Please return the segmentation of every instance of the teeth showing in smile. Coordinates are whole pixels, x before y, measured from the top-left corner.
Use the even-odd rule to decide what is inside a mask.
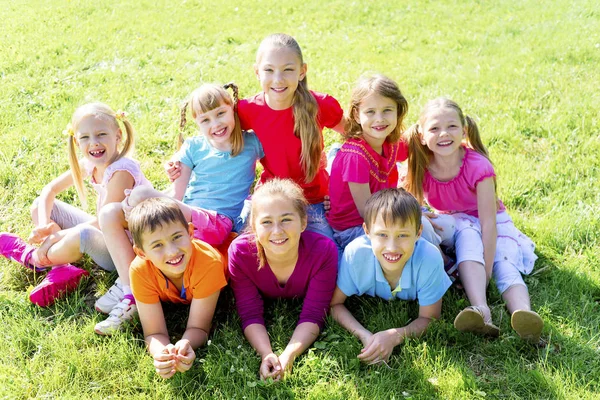
[[[103,154],[104,154],[105,150],[92,150],[94,151],[90,151],[89,154],[95,157],[100,156]]]
[[[386,126],[373,126],[373,129],[377,131],[382,131],[386,129],[387,128],[387,124]]]
[[[278,240],[271,240],[272,243],[277,244],[282,244],[288,240],[286,239],[280,239]]]
[[[394,262],[398,261],[401,257],[401,254],[382,254],[385,260],[389,262]]]
[[[438,145],[442,146],[446,146],[451,144],[454,142],[452,141],[442,141],[444,142],[439,142]]]
[[[272,88],[272,90],[278,93],[280,93],[286,90],[285,86],[284,88]]]
[[[182,260],[183,259],[183,255],[182,255],[176,259],[168,261],[166,261],[166,263],[171,265],[175,265],[179,264]]]
[[[227,128],[225,127],[218,131],[214,132],[213,131],[213,135],[219,137],[225,135],[225,134],[227,130]]]

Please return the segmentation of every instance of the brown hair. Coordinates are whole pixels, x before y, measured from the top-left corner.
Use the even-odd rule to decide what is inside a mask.
[[[370,230],[372,225],[380,214],[386,226],[399,224],[404,225],[408,222],[414,223],[417,234],[421,226],[421,221],[422,211],[418,201],[408,192],[401,188],[389,188],[378,191],[370,197],[365,206],[364,219],[366,227]]]
[[[302,146],[300,161],[305,175],[305,182],[308,183],[314,179],[320,167],[323,148],[321,134],[321,130],[317,122],[318,109],[318,105],[316,100],[308,88],[306,75],[303,79],[298,82],[298,86],[294,94],[293,99],[294,132],[296,136],[300,138]],[[304,65],[302,53],[300,46],[294,38],[286,34],[280,33],[267,36],[261,43],[257,52],[257,65],[259,64],[263,53],[270,48],[287,48],[293,50],[299,58],[300,65]]]
[[[364,98],[374,93],[386,98],[388,98],[395,102],[397,106],[397,124],[394,130],[390,133],[386,139],[390,143],[395,143],[400,140],[404,127],[403,121],[408,111],[408,105],[407,101],[401,92],[397,84],[391,79],[381,74],[376,74],[371,76],[364,76],[359,79],[352,92],[348,114],[345,125],[344,134],[345,138],[358,138],[362,136],[362,130],[361,126],[357,120],[359,115],[360,105]]]
[[[252,197],[252,206],[250,216],[250,221],[249,228],[251,232],[256,232],[255,225],[258,212],[256,208],[261,199],[280,196],[292,203],[294,208],[298,213],[302,221],[306,221],[307,217],[307,201],[300,186],[289,179],[283,179],[275,178],[258,187]],[[255,236],[255,242],[257,249],[257,254],[259,262],[259,269],[263,268],[266,262],[266,256],[263,247]]]
[[[172,223],[181,223],[185,229],[187,234],[188,223],[177,202],[172,199],[165,197],[157,197],[155,198],[149,198],[136,205],[131,211],[128,220],[128,228],[131,233],[135,246],[141,249],[143,248],[143,242],[142,237],[145,232],[153,232],[159,227]]]
[[[237,113],[238,95],[238,88],[232,81],[222,87],[216,84],[204,84],[192,92],[189,99],[185,102],[180,111],[180,117],[178,141],[178,150],[184,142],[183,132],[186,122],[186,112],[189,105],[192,112],[192,116],[195,120],[197,115],[208,112],[217,108],[224,104],[232,107],[234,113],[235,125],[230,137],[231,145],[231,155],[236,156],[243,150],[244,142],[240,121]],[[233,93],[233,101],[226,89],[231,88]]]
[[[85,117],[92,116],[96,118],[107,118],[113,123],[115,130],[120,130],[117,119],[121,120],[125,128],[126,137],[121,151],[115,154],[108,164],[110,164],[116,161],[132,152],[134,148],[134,129],[126,117],[124,112],[115,113],[107,104],[99,103],[89,103],[77,108],[72,117],[71,122],[67,127],[69,135],[67,144],[68,148],[69,163],[75,187],[79,197],[80,201],[84,208],[87,207],[86,194],[76,150],[77,143],[78,125]]]
[[[481,139],[477,125],[471,117],[465,116],[456,102],[446,98],[441,97],[430,101],[426,104],[420,116],[418,123],[411,126],[404,134],[404,139],[408,144],[409,149],[408,166],[408,171],[405,186],[407,190],[415,196],[421,204],[423,201],[423,186],[424,173],[428,165],[433,154],[431,150],[422,142],[423,134],[422,129],[431,111],[444,108],[455,110],[463,127],[466,127],[466,145],[489,160],[488,152]]]

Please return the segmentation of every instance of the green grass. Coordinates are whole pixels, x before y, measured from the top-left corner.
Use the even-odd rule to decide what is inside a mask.
[[[210,344],[199,351],[194,369],[165,382],[154,373],[139,326],[107,339],[93,334],[93,327],[102,317],[90,307],[115,277],[99,272],[88,260],[83,265],[94,272],[80,291],[46,310],[29,304],[26,291],[42,279],[5,260],[0,260],[0,398],[272,398],[346,399],[367,398],[548,398],[597,398],[600,388],[600,199],[599,122],[600,6],[597,1],[512,1],[497,2],[442,0],[349,2],[343,1],[263,2],[144,1],[111,2],[15,0],[0,6],[0,230],[27,236],[32,227],[28,208],[45,184],[69,167],[62,132],[76,106],[96,99],[128,112],[137,132],[137,154],[147,175],[159,189],[168,185],[160,165],[174,152],[179,103],[202,82],[237,82],[244,97],[260,90],[252,69],[259,41],[269,33],[283,31],[294,36],[303,48],[311,88],[334,95],[346,108],[353,83],[364,71],[379,71],[397,80],[410,104],[406,125],[414,123],[423,104],[431,98],[447,94],[477,120],[499,175],[499,193],[517,225],[535,241],[539,257],[534,274],[527,278],[534,308],[544,317],[546,347],[525,346],[510,328],[508,315],[497,291],[490,288],[489,299],[502,334],[497,341],[457,333],[451,325],[455,314],[467,304],[464,293],[451,289],[445,298],[442,319],[420,340],[411,340],[395,350],[388,367],[361,365],[355,357],[360,349],[358,341],[330,320],[316,344],[297,360],[292,377],[281,383],[264,383],[257,381],[258,358],[243,337],[229,290],[220,299]],[[348,305],[370,330],[403,325],[418,312],[415,304],[352,298]],[[268,328],[275,349],[283,350],[297,320],[299,302],[272,302],[267,309]],[[172,335],[181,335],[187,310],[179,308],[169,320]],[[76,203],[73,190],[59,197]],[[338,139],[337,134],[326,132],[327,145]]]

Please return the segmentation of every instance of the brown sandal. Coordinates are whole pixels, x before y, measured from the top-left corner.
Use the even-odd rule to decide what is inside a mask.
[[[499,328],[494,325],[490,322],[485,322],[483,312],[479,306],[469,306],[462,310],[456,317],[454,321],[454,325],[456,329],[462,332],[470,332],[486,336],[497,337],[499,336]]]
[[[540,338],[544,323],[540,316],[536,312],[524,310],[516,310],[511,317],[511,326],[524,341],[533,344],[539,343]]]

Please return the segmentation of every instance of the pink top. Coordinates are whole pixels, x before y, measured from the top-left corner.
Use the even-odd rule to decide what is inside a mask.
[[[130,173],[134,179],[134,188],[141,185],[152,187],[152,185],[145,177],[138,162],[132,159],[126,157],[122,157],[108,166],[105,171],[101,183],[96,182],[92,175],[94,170],[95,166],[85,159],[83,160],[83,164],[86,176],[92,176],[91,183],[98,195],[97,202],[97,213],[104,202],[107,195],[106,187],[115,172],[122,171],[126,171]]]
[[[300,160],[301,150],[301,141],[294,133],[294,124],[293,107],[283,110],[273,110],[267,104],[264,97],[264,91],[252,97],[241,100],[238,105],[238,113],[243,130],[253,129],[263,146],[264,156],[261,160],[264,170],[260,178],[259,185],[274,177],[285,178],[290,178],[301,186],[308,201],[312,204],[321,203],[328,190],[328,175],[325,170],[326,159],[322,158],[322,164],[313,181],[306,184]],[[333,128],[342,120],[343,111],[336,99],[328,95],[310,91],[317,101],[319,109],[317,119],[320,130],[324,127]],[[321,150],[323,147],[323,139],[321,135]]]
[[[331,208],[327,216],[329,222],[333,229],[340,231],[363,224],[363,220],[358,211],[349,188],[349,183],[368,184],[372,194],[383,189],[397,187],[398,181],[398,172],[396,162],[406,160],[408,155],[408,149],[405,141],[394,144],[383,142],[383,155],[377,153],[372,148],[363,138],[346,140],[333,161],[330,180],[330,188]]]
[[[229,261],[230,283],[235,296],[236,307],[242,323],[242,330],[252,324],[259,324],[264,325],[263,308],[263,296],[270,298],[304,298],[303,304],[298,323],[311,322],[322,328],[326,317],[336,284],[338,252],[334,242],[321,234],[306,231],[301,234],[299,245],[299,257],[294,270],[285,285],[281,286],[268,264],[259,270],[258,265],[257,250],[254,240],[254,235],[248,234],[237,237],[231,244],[229,248]]]
[[[446,214],[459,213],[464,213],[478,218],[477,196],[476,187],[478,183],[487,178],[496,176],[494,169],[490,161],[482,155],[471,149],[464,147],[465,153],[459,172],[455,177],[446,182],[440,181],[431,176],[428,170],[425,171],[423,185],[424,196],[430,206],[437,212]],[[505,211],[505,207],[502,202],[498,198],[498,213]]]

